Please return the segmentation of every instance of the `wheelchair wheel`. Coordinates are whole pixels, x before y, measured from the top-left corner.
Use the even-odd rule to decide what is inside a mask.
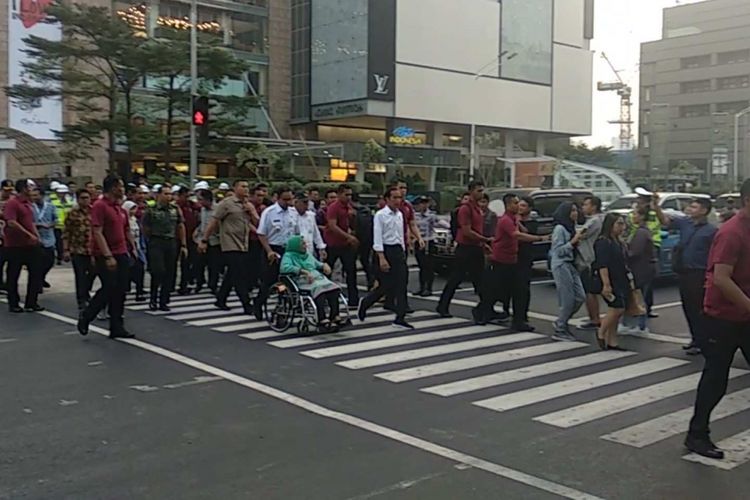
[[[308,321],[304,319],[298,323],[297,328],[298,333],[301,334],[306,335],[310,333],[310,325]]]
[[[266,308],[267,321],[272,330],[279,332],[284,332],[292,326],[295,314],[295,303],[291,293],[283,285],[279,284],[271,288],[269,296],[269,301],[276,298],[276,303],[270,308]]]

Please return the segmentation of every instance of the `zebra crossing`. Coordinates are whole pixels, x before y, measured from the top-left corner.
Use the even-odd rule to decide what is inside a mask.
[[[390,324],[393,314],[380,308],[372,308],[364,325],[353,319],[354,327],[339,332],[319,335],[299,335],[294,327],[284,333],[273,332],[265,322],[244,315],[238,300],[229,301],[230,311],[217,311],[213,305],[215,298],[207,293],[174,298],[169,312],[149,311],[146,304],[126,301],[126,309],[159,317],[190,327],[204,328],[219,334],[235,334],[244,340],[265,342],[267,346],[290,351],[309,359],[332,364],[349,372],[367,372],[377,380],[395,384],[413,385],[415,390],[430,397],[457,398],[456,402],[498,414],[522,411],[536,424],[560,430],[573,429],[615,418],[623,426],[598,436],[602,441],[637,450],[662,444],[678,448],[692,414],[692,396],[700,378],[701,366],[678,355],[651,357],[631,351],[601,351],[585,342],[552,342],[547,335],[527,332],[514,333],[496,325],[478,326],[463,318],[440,318],[430,311],[418,311],[409,317],[415,331],[395,330]],[[717,444],[726,451],[726,459],[718,461],[688,453],[681,456],[684,461],[729,471],[745,466],[750,460],[750,428],[734,434],[722,432],[722,420],[735,425],[738,419],[750,415],[750,370],[733,368],[730,372],[730,390],[712,415]],[[677,406],[662,413],[667,405]]]

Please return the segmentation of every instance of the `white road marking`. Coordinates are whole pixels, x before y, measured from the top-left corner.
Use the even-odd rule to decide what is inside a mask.
[[[657,358],[651,360],[558,382],[474,402],[471,404],[500,412],[535,404],[592,389],[655,373],[688,364],[688,361],[670,358]]]
[[[336,363],[336,364],[353,370],[373,367],[431,357],[459,352],[463,352],[487,347],[491,347],[544,338],[542,335],[526,332],[521,333],[441,345],[418,349],[414,349],[386,354],[354,359]]]
[[[180,296],[181,295],[172,295],[169,300],[170,304],[177,304],[183,302],[191,301],[210,298],[216,298],[211,293],[203,292],[205,293]],[[146,300],[138,302],[134,300],[125,300],[125,307],[134,306],[147,305],[149,297],[150,296],[146,295]]]
[[[191,386],[203,384],[212,382],[222,380],[222,378],[217,376],[197,376],[192,380],[178,383],[168,384],[164,385],[163,388],[170,389],[174,389]]]
[[[396,383],[414,380],[448,373],[457,372],[512,361],[588,347],[588,344],[576,342],[554,342],[511,350],[491,353],[477,356],[473,356],[392,371],[375,374],[376,377]]]
[[[209,304],[185,306],[183,307],[172,307],[170,312],[160,311],[147,311],[147,314],[157,316],[163,316],[181,313],[204,311],[218,311],[213,302]],[[242,304],[237,300],[231,300],[226,303],[231,308],[238,307]],[[221,311],[226,314],[228,311]]]
[[[236,307],[229,311],[215,310],[210,310],[194,312],[190,312],[182,314],[172,315],[166,315],[165,318],[171,320],[178,321],[182,321],[202,319],[214,317],[220,317],[228,315],[238,314],[242,312],[242,308]]]
[[[226,311],[224,313],[225,315],[221,317],[198,320],[187,322],[186,325],[199,327],[204,326],[211,326],[242,322],[248,322],[252,317],[252,323],[267,323],[264,321],[258,321],[254,319],[254,317],[244,314],[241,310],[236,312]]]
[[[259,393],[299,408],[315,415],[342,423],[448,460],[535,488],[561,497],[578,500],[603,500],[598,497],[564,485],[464,453],[358,417],[331,409],[281,390],[163,348],[137,339],[117,339],[118,342],[132,346],[181,364],[224,379]],[[69,324],[75,325],[78,320],[44,310],[41,315]],[[90,331],[104,335],[108,334],[107,330],[93,325]]]
[[[296,325],[285,332],[276,332],[271,330],[258,332],[249,332],[244,334],[240,334],[239,336],[250,340],[261,340],[297,335]],[[368,313],[368,320],[364,323],[360,322],[357,318],[352,318],[352,324],[355,326],[361,326],[366,324],[371,317],[387,316],[394,314],[390,311],[384,310],[372,311]],[[380,317],[378,321],[383,320]]]
[[[682,302],[681,301],[677,301],[675,302],[674,302],[662,304],[652,306],[653,311],[654,310],[659,310],[682,306]]]
[[[172,305],[181,307],[190,305],[211,304],[216,301],[216,297],[210,296],[212,297],[200,298],[191,298],[190,300],[176,301],[170,301],[170,308]],[[127,309],[135,311],[144,311],[149,309],[149,303],[141,303],[137,305],[126,306]]]
[[[0,343],[10,343],[15,342],[19,339],[15,338],[2,338],[4,339],[0,339]]]
[[[687,432],[689,422],[695,409],[691,406],[675,412],[665,415],[601,436],[602,439],[637,448],[642,448],[677,435]],[[750,409],[750,387],[726,395],[712,413],[711,418],[712,422],[746,411]]]
[[[750,430],[745,431],[720,441],[716,443],[717,447],[725,451],[725,458],[722,460],[715,460],[692,453],[686,455],[682,457],[685,460],[710,466],[725,470],[732,470],[750,461]]]
[[[420,334],[406,335],[402,336],[370,341],[354,343],[306,351],[302,351],[301,354],[312,358],[318,359],[385,348],[407,345],[479,334],[484,333],[500,333],[508,329],[495,326],[484,326],[470,325],[472,326]]]
[[[301,337],[270,342],[269,345],[281,348],[287,348],[304,346],[327,342],[351,340],[356,340],[362,337],[380,335],[390,333],[403,333],[403,330],[398,329],[389,324],[387,325],[364,329],[365,330],[347,330],[337,333],[328,334],[309,337]],[[460,318],[449,318],[445,319],[434,319],[412,322],[415,328],[431,328],[464,322],[467,320]],[[410,318],[419,318],[433,315],[434,314],[426,311],[416,311]]]
[[[566,371],[581,367],[593,365],[636,355],[634,352],[619,352],[610,351],[606,352],[597,352],[565,359],[498,372],[421,389],[421,391],[446,397],[525,380]]]
[[[534,420],[562,428],[569,428],[616,414],[691,391],[695,390],[701,377],[701,373],[696,373],[608,397],[533,418]],[[729,376],[731,379],[748,374],[746,370],[732,369]]]

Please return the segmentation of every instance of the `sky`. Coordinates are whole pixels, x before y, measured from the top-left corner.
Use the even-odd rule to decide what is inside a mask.
[[[609,82],[617,80],[607,63],[601,56],[602,52],[606,53],[624,81],[632,87],[634,92],[633,105],[633,119],[637,122],[638,116],[639,81],[638,70],[641,43],[661,39],[662,17],[663,8],[683,4],[694,3],[701,0],[597,0],[595,16],[595,37],[591,44],[594,55],[594,83],[592,136],[574,139],[585,142],[591,146],[612,146],[612,140],[619,137],[619,125],[611,125],[607,121],[618,119],[620,99],[616,92],[600,92],[596,90],[596,82],[601,81]],[[637,123],[632,132],[637,142]]]

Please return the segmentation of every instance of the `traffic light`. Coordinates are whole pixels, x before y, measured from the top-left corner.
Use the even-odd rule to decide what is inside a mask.
[[[194,96],[192,104],[192,124],[197,127],[202,127],[207,130],[209,121],[209,101],[207,96]]]

